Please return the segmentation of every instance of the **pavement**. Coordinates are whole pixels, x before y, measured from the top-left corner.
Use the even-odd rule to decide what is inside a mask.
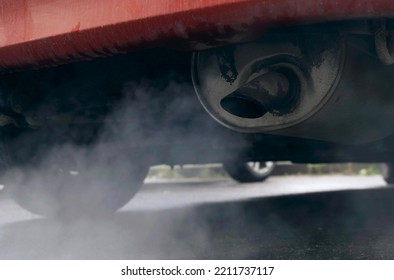
[[[4,195],[0,195],[0,259],[394,259],[394,188],[386,185],[380,176],[285,176],[269,178],[265,183],[239,184],[232,180],[221,180],[147,181],[141,192],[119,212],[107,219],[83,220],[68,222],[40,218],[23,210]]]

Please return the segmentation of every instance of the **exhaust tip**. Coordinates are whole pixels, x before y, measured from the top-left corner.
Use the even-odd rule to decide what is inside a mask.
[[[224,110],[231,114],[241,118],[254,119],[260,118],[266,114],[267,110],[257,102],[251,99],[246,98],[242,96],[236,95],[237,96],[231,95],[226,97],[221,100],[221,105]]]

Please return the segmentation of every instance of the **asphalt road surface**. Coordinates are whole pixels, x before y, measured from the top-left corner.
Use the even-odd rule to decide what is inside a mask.
[[[386,186],[380,176],[325,176],[319,177],[289,176],[285,177],[271,177],[265,183],[241,185],[231,180],[158,182],[147,182],[141,192],[117,214],[107,220],[80,220],[72,223],[43,219],[30,214],[19,207],[4,195],[0,195],[0,259],[7,259],[394,259],[394,187]]]

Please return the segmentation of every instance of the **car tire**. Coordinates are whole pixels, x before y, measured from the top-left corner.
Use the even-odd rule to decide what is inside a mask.
[[[235,163],[227,162],[222,164],[226,172],[235,180],[242,183],[255,182],[261,182],[265,180],[273,173],[275,166],[275,162],[243,162]]]
[[[386,183],[390,184],[394,184],[394,163],[385,163],[381,165],[381,171],[383,178],[386,182]]]
[[[78,171],[73,171],[69,166],[65,166],[63,161],[62,166],[56,165],[34,168],[30,167],[21,169],[12,170],[7,173],[6,186],[14,200],[23,208],[33,213],[43,216],[53,218],[64,218],[71,219],[95,217],[108,215],[114,212],[126,204],[136,193],[141,187],[149,169],[149,165],[127,163],[122,156],[112,156],[105,158],[101,157],[89,162],[91,164],[82,164],[79,162],[79,167]]]

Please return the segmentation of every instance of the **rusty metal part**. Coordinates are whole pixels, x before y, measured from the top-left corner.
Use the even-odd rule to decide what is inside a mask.
[[[234,57],[233,53],[234,49],[230,47],[226,48],[219,51],[217,53],[218,64],[222,75],[222,78],[226,80],[227,82],[231,84],[235,82],[238,77],[238,73],[237,69],[235,65]]]
[[[268,28],[278,26],[354,19],[392,17],[394,13],[394,2],[390,0],[344,0],[340,1],[324,0],[319,1],[313,0],[284,1],[272,0],[186,0],[182,1],[166,0],[120,0],[116,1],[102,0],[80,0],[58,1],[36,0],[0,0],[0,68],[37,67],[48,65],[56,65],[74,60],[88,59],[126,52],[133,49],[151,46],[172,46],[200,50],[225,44],[239,42],[259,37]]]

